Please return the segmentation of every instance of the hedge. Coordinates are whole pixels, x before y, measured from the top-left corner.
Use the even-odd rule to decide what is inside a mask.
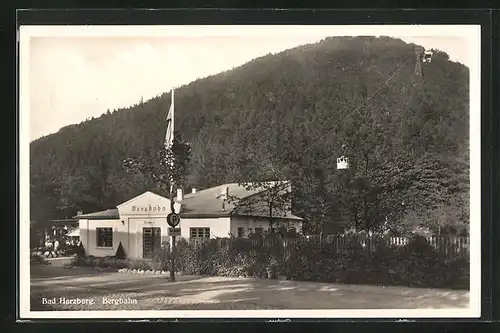
[[[375,250],[367,251],[355,238],[347,239],[343,251],[338,251],[333,247],[310,242],[304,238],[294,242],[295,247],[286,249],[279,240],[267,246],[259,246],[247,239],[211,240],[202,245],[190,245],[184,242],[178,245],[177,249],[182,255],[178,256],[179,266],[186,274],[203,275],[253,277],[261,278],[267,277],[269,270],[274,278],[280,276],[294,280],[358,284],[392,285],[437,288],[452,288],[469,289],[469,261],[464,259],[450,259],[437,252],[423,237],[416,237],[403,247],[391,246],[381,241],[376,243]]]

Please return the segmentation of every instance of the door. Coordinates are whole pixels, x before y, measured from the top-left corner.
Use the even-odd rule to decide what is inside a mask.
[[[143,227],[143,258],[147,259],[151,259],[153,256],[153,251],[161,249],[161,227]]]

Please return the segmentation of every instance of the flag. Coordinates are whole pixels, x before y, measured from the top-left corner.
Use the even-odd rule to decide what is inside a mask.
[[[174,137],[174,91],[172,88],[171,97],[171,104],[167,117],[166,122],[167,120],[167,127],[165,139],[165,145],[167,149],[171,147],[173,143]]]

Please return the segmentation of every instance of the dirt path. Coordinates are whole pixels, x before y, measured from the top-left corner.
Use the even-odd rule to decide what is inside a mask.
[[[179,276],[176,282],[169,282],[165,276],[143,275],[103,272],[87,269],[72,269],[46,266],[37,268],[32,274],[31,283],[31,307],[32,311],[48,310],[208,310],[279,309],[422,309],[468,308],[469,292],[463,291],[371,286],[345,285],[312,282],[286,281],[216,277]],[[55,304],[43,304],[48,300],[55,300]],[[90,302],[93,304],[64,304],[69,303]]]

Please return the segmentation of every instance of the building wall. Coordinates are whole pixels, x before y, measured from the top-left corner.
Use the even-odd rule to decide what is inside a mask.
[[[168,231],[168,226],[166,222],[166,218],[161,216],[153,217],[152,216],[144,217],[133,216],[127,218],[127,224],[129,224],[129,236],[128,247],[129,251],[127,254],[129,258],[136,258],[138,259],[143,258],[143,228],[159,227],[161,230],[161,239],[162,243],[169,240]]]
[[[170,213],[170,199],[156,195],[150,192],[145,193],[117,206],[121,220],[124,221],[127,232],[127,247],[124,246],[126,254],[128,258],[139,259],[143,258],[143,228],[158,227],[161,229],[161,242],[169,241],[168,230],[168,226],[166,220],[167,215]],[[180,204],[175,202],[174,207],[176,212],[179,213]]]
[[[125,247],[127,243],[127,231],[126,226],[123,225],[120,220],[80,220],[80,239],[85,249],[86,255],[90,255],[98,257],[111,256],[115,255],[121,241],[126,251]],[[112,247],[97,247],[97,228],[112,228],[113,232],[113,238]]]
[[[210,228],[210,238],[223,237],[228,237],[230,230],[230,217],[222,217],[220,218],[182,218],[180,223],[178,227],[182,228],[181,229],[181,237],[189,240],[190,234],[190,228]]]
[[[120,242],[121,242],[128,259],[139,259],[143,258],[143,228],[152,227],[160,227],[162,242],[169,241],[168,228],[165,217],[161,216],[124,216],[119,220],[80,220],[80,238],[87,254],[98,257],[111,256],[115,255]],[[189,239],[190,235],[190,228],[210,228],[210,238],[223,237],[228,237],[230,226],[230,221],[228,217],[222,218],[183,218],[179,226],[181,229],[181,238]],[[113,246],[109,248],[97,247],[97,228],[105,228],[109,227],[113,229]]]
[[[237,236],[237,231],[239,227],[245,228],[245,237],[251,232],[255,232],[255,228],[261,228],[266,232],[269,228],[269,221],[264,218],[257,218],[237,216],[238,217],[231,217],[231,224],[230,228],[231,232],[234,236]],[[302,221],[292,220],[282,220],[274,219],[274,227],[283,226],[291,227],[295,228],[297,232],[300,232],[302,227]]]
[[[244,227],[244,236],[247,236],[249,233],[250,224],[250,220],[249,218],[237,217],[231,217],[230,224],[230,230],[231,234],[235,237],[237,237],[238,233],[238,228],[242,227],[243,229]]]
[[[80,220],[79,224],[80,228],[80,239],[85,249],[86,254],[98,257],[111,256],[115,255],[120,242],[121,242],[126,254],[129,259],[139,259],[143,258],[143,228],[148,227],[161,227],[161,238],[162,242],[169,241],[168,226],[164,216],[131,216],[129,217],[123,217],[119,220]],[[270,228],[267,219],[262,219],[239,217],[225,217],[221,218],[183,218],[179,226],[181,229],[181,238],[190,239],[190,228],[210,228],[210,237],[215,238],[220,237],[224,238],[229,236],[230,232],[235,238],[238,234],[238,227],[244,227],[244,238],[251,232],[255,232],[255,228],[262,228],[265,232]],[[109,227],[113,229],[113,246],[109,248],[97,247],[97,228],[104,228]],[[282,221],[276,225],[286,225],[295,227],[298,233],[300,232],[302,221]]]
[[[88,242],[87,223],[89,221],[86,219],[82,219],[80,220],[79,221],[80,239],[80,240],[87,254]]]

